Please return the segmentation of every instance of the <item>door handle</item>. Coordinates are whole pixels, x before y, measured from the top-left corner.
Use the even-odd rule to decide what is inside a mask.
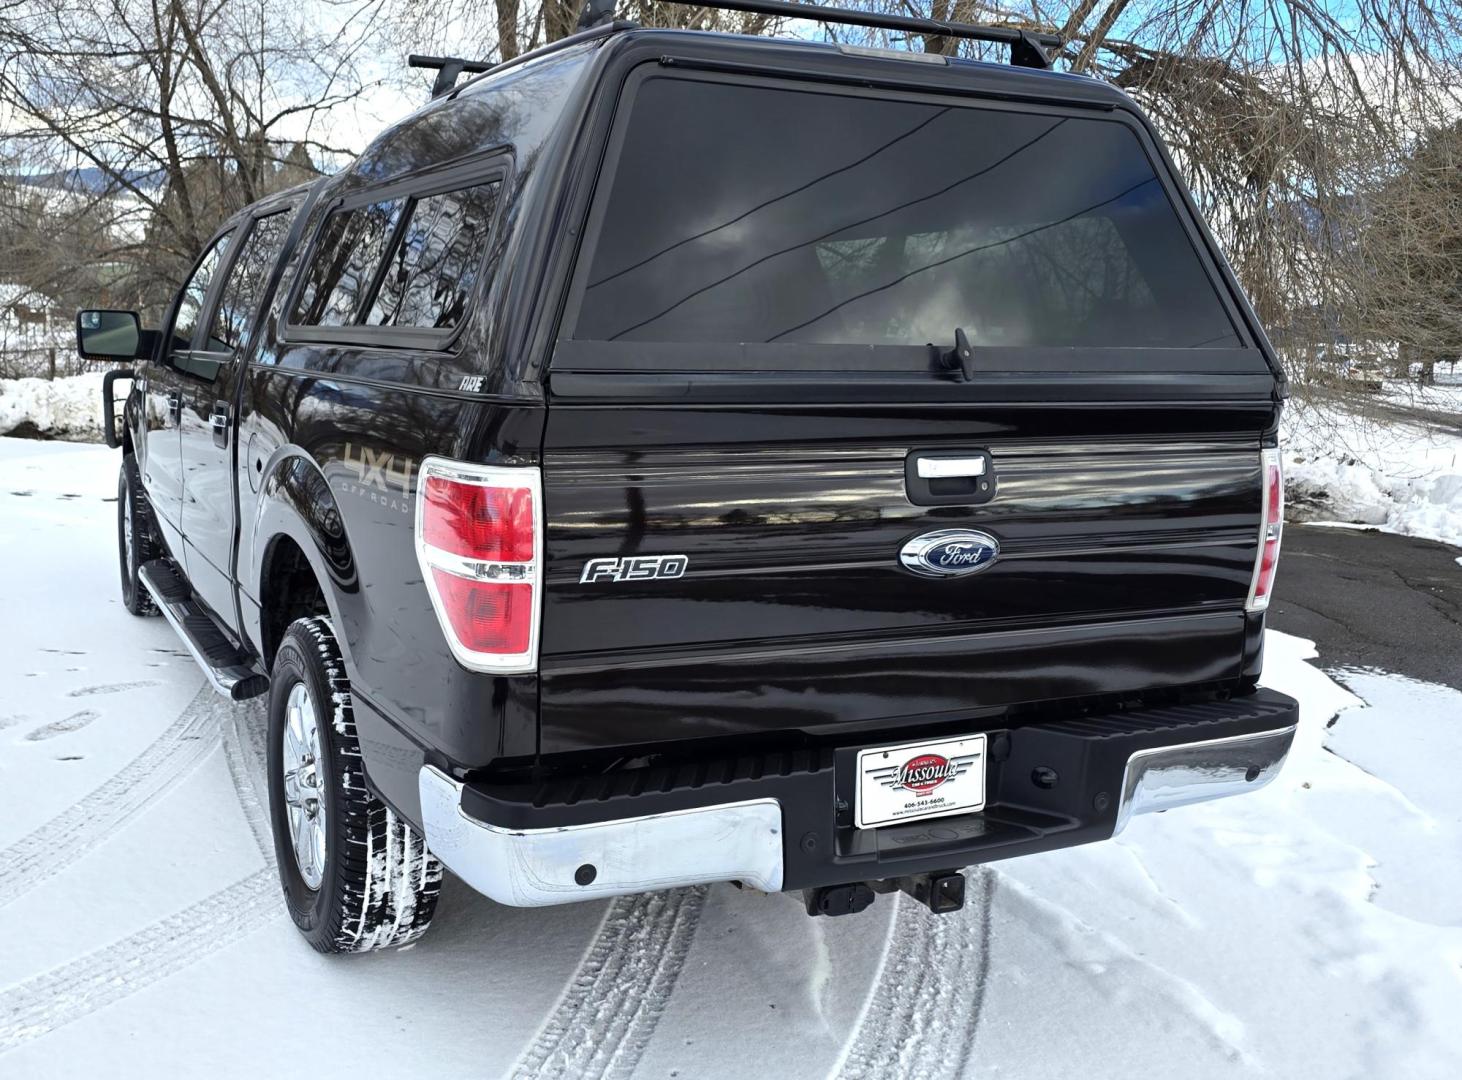
[[[169,419],[175,423],[180,420],[182,401],[181,392],[175,390],[168,393],[167,398]]]
[[[225,401],[215,401],[210,417],[214,445],[221,448],[227,446],[231,412],[229,403]]]

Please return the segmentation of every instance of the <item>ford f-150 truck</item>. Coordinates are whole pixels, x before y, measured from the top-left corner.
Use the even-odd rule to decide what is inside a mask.
[[[1259,686],[1265,613],[1280,545],[1282,490],[1276,435],[1286,385],[1273,350],[1149,122],[1128,95],[1097,80],[1049,70],[1055,39],[1025,31],[817,9],[818,18],[1009,44],[1010,64],[838,44],[634,27],[594,0],[578,34],[457,83],[465,62],[441,59],[437,94],[340,173],[248,206],[207,243],[157,331],[126,311],[79,312],[80,353],[132,365],[107,374],[108,439],[120,449],[119,542],[123,596],[132,613],[165,615],[217,690],[238,700],[268,694],[270,804],[280,874],[291,917],[317,950],[358,951],[414,941],[432,919],[443,868],[504,905],[544,905],[711,882],[797,893],[813,915],[852,913],[897,888],[942,913],[962,906],[965,866],[1112,837],[1134,814],[1260,788],[1280,769],[1298,720],[1295,701]],[[722,0],[716,5],[805,14],[777,0]],[[111,404],[116,379],[131,379],[121,410]]]

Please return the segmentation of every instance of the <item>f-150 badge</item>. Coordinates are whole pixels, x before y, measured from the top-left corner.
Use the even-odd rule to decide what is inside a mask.
[[[684,574],[688,565],[688,557],[683,555],[658,555],[660,556],[605,557],[592,559],[585,563],[580,578],[580,583],[593,583],[603,581],[636,581],[680,578]]]

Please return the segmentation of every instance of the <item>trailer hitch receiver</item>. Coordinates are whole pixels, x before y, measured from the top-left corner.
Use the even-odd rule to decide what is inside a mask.
[[[900,888],[926,906],[935,914],[946,914],[960,911],[964,905],[966,880],[961,871],[943,871],[900,879]]]

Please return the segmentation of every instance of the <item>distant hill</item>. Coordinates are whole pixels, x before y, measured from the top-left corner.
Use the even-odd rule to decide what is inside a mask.
[[[104,193],[112,183],[104,171],[95,167],[33,173],[19,173],[6,175],[6,180],[26,186],[67,191],[81,191],[97,194]],[[145,190],[156,190],[162,187],[165,175],[162,170],[129,170],[122,174],[127,182]]]

